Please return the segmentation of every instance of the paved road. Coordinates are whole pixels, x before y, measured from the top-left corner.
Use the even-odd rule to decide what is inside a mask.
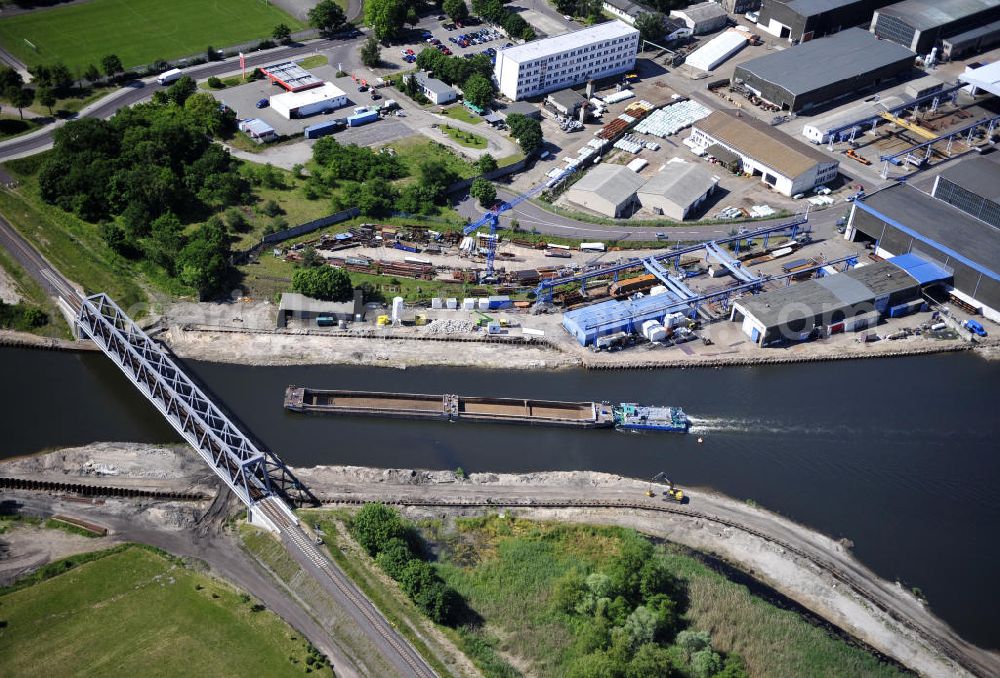
[[[355,42],[342,39],[322,39],[305,44],[288,46],[245,55],[247,70],[260,66],[288,59],[302,57],[322,51],[327,53],[331,63],[353,63],[356,59],[357,46]],[[79,117],[109,118],[118,110],[150,98],[155,92],[166,88],[152,79],[144,81],[134,81],[115,93],[82,110]],[[38,131],[0,143],[0,162],[37,153],[51,147],[54,130],[65,122],[59,121]],[[184,69],[186,73],[197,79],[219,76],[239,70],[238,57],[218,62],[214,62]]]
[[[522,230],[536,229],[539,233],[568,238],[591,239],[598,241],[630,240],[657,241],[656,233],[664,233],[670,241],[689,241],[710,240],[728,235],[734,227],[755,228],[788,221],[790,217],[746,224],[742,222],[731,224],[687,224],[679,226],[630,226],[626,220],[623,226],[594,224],[580,221],[551,212],[530,201],[525,201],[500,216],[502,227],[509,227],[511,218],[517,218]],[[843,207],[837,206],[809,213],[809,222],[815,234],[830,237],[834,235],[836,222],[846,211],[846,203]],[[462,216],[475,221],[485,213],[474,199],[464,198],[456,206]],[[501,187],[498,191],[498,197],[508,201],[514,198],[515,194]]]

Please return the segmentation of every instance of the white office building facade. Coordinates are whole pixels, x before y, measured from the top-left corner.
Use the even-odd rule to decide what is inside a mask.
[[[553,37],[535,41],[498,51],[494,72],[501,94],[515,101],[566,88],[594,79],[604,78],[624,72],[634,67],[639,45],[639,31],[623,22],[616,20]]]

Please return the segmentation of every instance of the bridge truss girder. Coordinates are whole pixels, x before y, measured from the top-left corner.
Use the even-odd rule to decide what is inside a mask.
[[[267,451],[261,452],[169,356],[164,349],[150,338],[106,295],[98,294],[82,300],[77,322],[82,332],[102,350],[242,501],[249,507],[266,497],[277,494],[295,503],[316,503],[315,499],[278,457]]]

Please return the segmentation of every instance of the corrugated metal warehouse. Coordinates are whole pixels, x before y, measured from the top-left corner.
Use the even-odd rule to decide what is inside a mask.
[[[871,24],[871,31],[880,38],[898,43],[922,55],[928,54],[939,41],[985,25],[1000,19],[1000,3],[995,0],[905,0],[878,10],[875,14]]]
[[[726,11],[720,4],[710,1],[689,5],[688,7],[682,9],[670,10],[669,18],[677,18],[684,22],[687,27],[691,29],[694,35],[702,35],[714,32],[725,27],[728,19]]]
[[[676,220],[682,220],[699,207],[712,193],[719,180],[703,167],[692,163],[678,163],[670,162],[662,170],[647,181],[636,193],[642,207]]]
[[[794,112],[808,110],[846,96],[856,97],[864,91],[889,79],[907,75],[911,72],[916,55],[907,49],[891,42],[880,40],[861,28],[851,28],[833,35],[752,59],[736,67],[733,80],[739,80],[762,98],[784,109]]]
[[[876,9],[892,4],[894,0],[763,0],[759,14],[757,25],[762,31],[793,42],[806,41],[834,33],[849,27],[869,24]]]
[[[852,240],[867,240],[876,242],[876,253],[884,257],[915,252],[935,261],[953,274],[953,294],[992,320],[1000,323],[1000,235],[997,228],[971,216],[956,207],[905,184],[897,184],[871,194],[854,204],[845,237]]]
[[[563,326],[583,346],[591,344],[599,337],[620,332],[635,334],[639,333],[642,323],[648,320],[662,321],[666,315],[675,312],[683,312],[686,316],[690,311],[690,305],[680,301],[673,295],[666,293],[657,295],[649,295],[632,300],[620,301],[608,301],[569,311],[563,314]]]
[[[690,138],[694,145],[729,166],[731,160],[712,148],[715,144],[736,157],[739,171],[756,176],[782,194],[790,196],[807,191],[818,185],[837,177],[839,162],[805,143],[797,140],[767,124],[733,110],[720,110],[695,123]]]
[[[566,199],[575,204],[612,218],[618,217],[629,212],[636,204],[636,192],[646,181],[623,165],[598,164],[567,190]]]
[[[787,341],[799,341],[872,326],[891,309],[920,299],[922,281],[906,271],[914,263],[903,261],[901,266],[885,261],[770,291],[733,302],[730,319],[741,323],[742,330],[752,341],[760,346]],[[922,280],[934,284],[936,278],[947,278],[947,272],[937,267],[928,275],[921,275]]]

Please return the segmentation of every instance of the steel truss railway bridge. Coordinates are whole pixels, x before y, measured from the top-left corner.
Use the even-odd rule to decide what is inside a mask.
[[[75,314],[75,322],[80,334],[92,340],[212,469],[225,484],[248,508],[253,522],[275,532],[300,564],[334,595],[356,610],[355,621],[381,644],[380,651],[403,674],[422,678],[435,676],[433,669],[389,623],[365,596],[310,538],[291,509],[292,505],[319,505],[318,501],[275,454],[256,445],[190,376],[184,372],[161,345],[155,342],[106,294],[98,294],[85,297],[66,285],[58,285],[61,302]]]

